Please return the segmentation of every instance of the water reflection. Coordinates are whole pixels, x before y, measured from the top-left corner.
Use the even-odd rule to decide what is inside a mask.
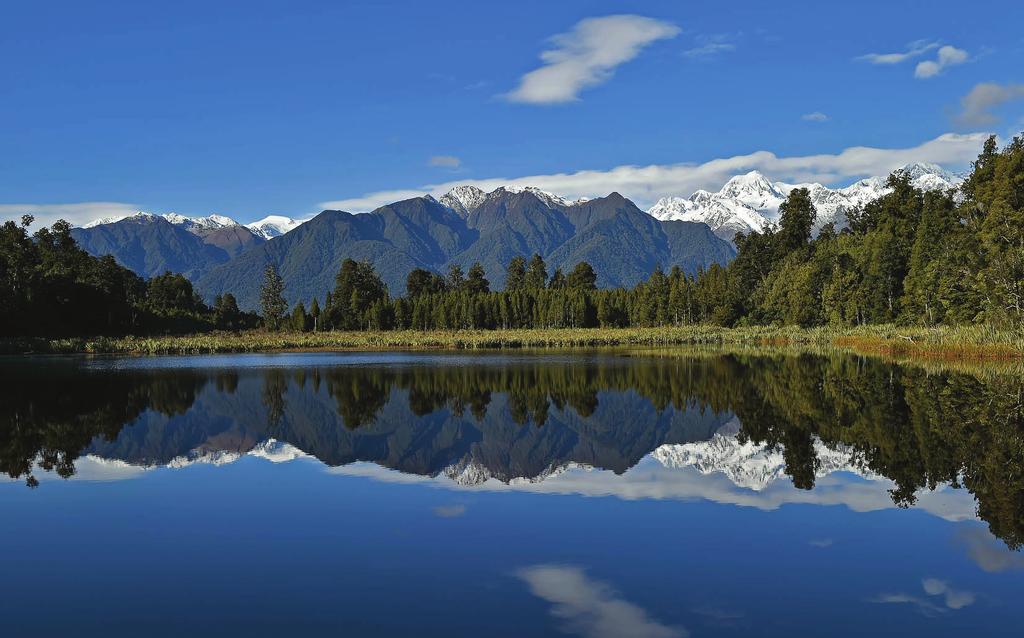
[[[1024,536],[1024,386],[1019,376],[936,371],[847,356],[688,355],[660,357],[598,355],[555,359],[540,357],[463,357],[458,366],[442,357],[401,357],[383,365],[338,365],[330,360],[298,358],[290,365],[221,369],[216,358],[192,360],[186,367],[58,360],[5,364],[0,389],[0,472],[37,486],[39,471],[70,477],[80,456],[115,471],[204,462],[224,463],[250,453],[281,462],[309,455],[341,472],[381,476],[438,477],[463,485],[504,485],[520,489],[620,494],[640,498],[699,497],[771,508],[785,502],[841,502],[857,510],[883,507],[876,489],[835,478],[846,472],[891,482],[889,502],[902,507],[915,505],[954,520],[965,516],[963,498],[974,499],[977,514],[1010,549],[1019,547]],[[987,558],[988,548],[965,538],[972,555],[995,570],[1019,566],[1018,556]],[[573,468],[610,469],[610,475]],[[437,516],[459,516],[454,508]]]
[[[592,638],[609,638],[623,636],[639,638],[684,638],[690,634],[685,628],[667,626],[651,618],[645,610],[622,598],[616,591],[606,584],[591,578],[581,569],[575,566],[555,565],[536,565],[519,570],[517,576],[525,582],[533,594],[551,604],[550,614],[562,623],[564,632]]]

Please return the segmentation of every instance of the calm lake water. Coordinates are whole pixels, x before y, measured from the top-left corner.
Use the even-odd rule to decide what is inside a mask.
[[[297,354],[105,359],[8,359],[0,361],[0,636],[566,636],[974,636],[1019,635],[1024,619],[1024,435],[1024,381],[1015,373],[927,370],[849,356],[830,357],[601,352],[589,354]]]

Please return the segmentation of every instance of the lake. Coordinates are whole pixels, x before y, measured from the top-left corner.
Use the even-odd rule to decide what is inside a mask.
[[[310,353],[134,358],[11,358],[0,360],[0,556],[0,636],[156,636],[640,636],[947,636],[1016,634],[1024,620],[1024,383],[1018,370],[918,367],[847,355],[745,354],[666,350],[570,353]]]

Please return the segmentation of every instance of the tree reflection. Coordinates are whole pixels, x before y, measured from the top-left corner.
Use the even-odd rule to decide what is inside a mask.
[[[56,473],[65,479],[75,474],[74,461],[95,438],[114,440],[124,426],[148,408],[167,414],[179,414],[188,409],[205,380],[192,376],[147,375],[143,381],[137,375],[82,373],[70,366],[59,364],[40,367],[26,366],[13,373],[5,373],[0,388],[0,471],[15,479],[23,478],[31,488],[39,485],[33,469]]]
[[[290,443],[332,465],[367,460],[406,472],[433,474],[477,464],[498,480],[541,476],[555,467],[573,462],[623,472],[662,444],[704,440],[735,415],[741,423],[740,440],[782,449],[786,473],[799,489],[813,489],[821,464],[816,453],[819,443],[850,455],[850,464],[893,480],[892,501],[901,506],[913,505],[919,493],[945,484],[962,485],[977,497],[978,515],[1012,548],[1024,543],[1024,381],[1017,375],[932,371],[851,356],[721,355],[600,357],[547,364],[543,357],[498,365],[379,367],[340,366],[287,370],[273,369],[231,371],[171,370],[93,371],[68,363],[0,367],[0,471],[34,486],[38,468],[67,478],[74,473],[74,460],[85,451],[134,463],[165,463],[198,449],[244,451],[268,437]]]

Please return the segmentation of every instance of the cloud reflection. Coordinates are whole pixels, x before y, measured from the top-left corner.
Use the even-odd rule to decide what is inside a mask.
[[[434,507],[433,510],[434,515],[441,518],[452,518],[461,517],[466,511],[466,506],[461,504],[453,504],[451,505],[445,505]]]
[[[982,527],[971,525],[960,530],[956,537],[957,542],[966,546],[968,556],[981,569],[990,573],[1024,569],[1024,554],[1009,549],[1006,545]]]
[[[683,628],[664,625],[649,617],[645,610],[619,597],[617,593],[604,583],[590,578],[578,567],[546,564],[527,567],[518,571],[517,576],[526,582],[533,594],[551,603],[551,614],[564,622],[565,631],[590,638],[616,638],[627,636],[634,638],[685,638],[690,633]]]
[[[973,604],[977,598],[973,592],[955,589],[946,581],[935,578],[926,578],[921,581],[924,593],[932,598],[926,598],[904,593],[897,593],[881,594],[868,600],[870,602],[888,604],[905,604],[912,605],[919,612],[926,616],[933,617],[945,613],[950,610],[958,610]],[[933,599],[940,599],[941,604]]]

